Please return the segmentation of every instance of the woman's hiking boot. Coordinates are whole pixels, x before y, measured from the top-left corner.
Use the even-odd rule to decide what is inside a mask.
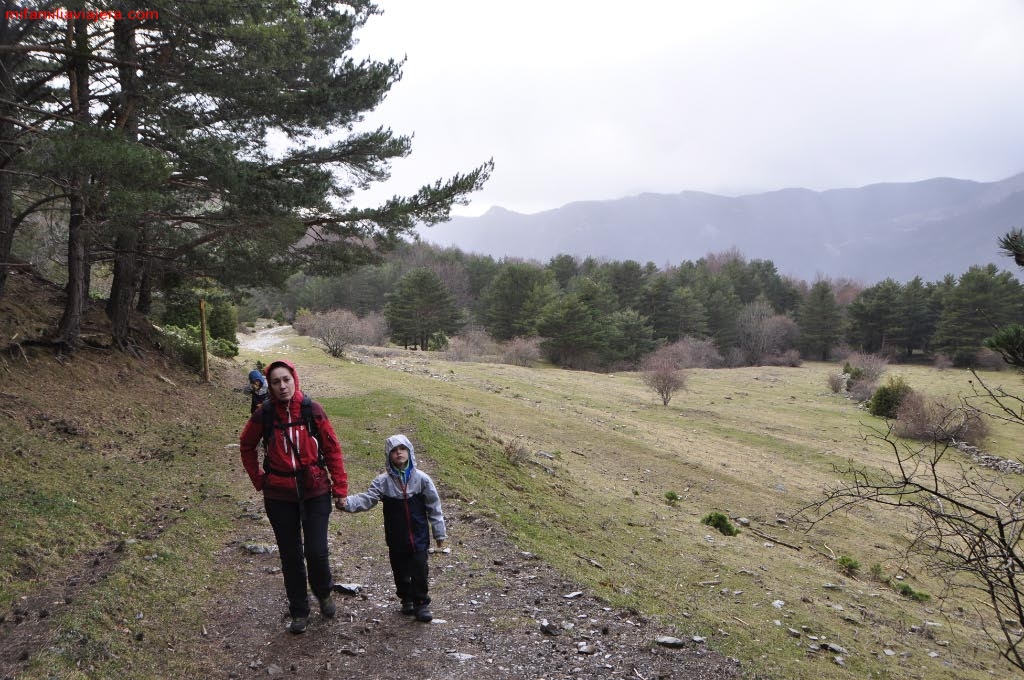
[[[416,615],[417,608],[413,600],[402,600],[401,611],[402,615],[412,616]]]
[[[321,615],[327,618],[334,618],[336,614],[336,605],[329,593],[327,597],[318,599]]]
[[[300,634],[305,632],[308,624],[308,617],[293,617],[288,629],[292,634]]]

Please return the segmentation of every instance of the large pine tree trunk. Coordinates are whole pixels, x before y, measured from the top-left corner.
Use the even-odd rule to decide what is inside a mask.
[[[66,290],[65,308],[56,334],[55,343],[66,351],[73,352],[80,344],[81,325],[89,290],[88,234],[84,190],[86,178],[82,172],[76,172],[72,177],[68,193],[70,212],[68,235],[68,279]],[[85,18],[75,20],[68,25],[68,39],[82,56],[73,57],[68,63],[69,93],[76,130],[83,132],[89,121],[89,65],[87,56],[89,49],[88,22]]]
[[[70,353],[76,350],[80,344],[81,325],[88,293],[88,260],[87,237],[85,219],[85,202],[80,188],[82,183],[79,177],[70,199],[70,214],[68,232],[68,261],[67,265],[68,277],[65,306],[55,341],[63,350]]]
[[[6,171],[10,170],[11,161],[16,149],[15,140],[16,128],[10,120],[13,116],[13,104],[17,99],[12,74],[16,57],[12,55],[4,55],[0,62],[0,297],[3,296],[10,265],[14,234],[13,209],[13,185],[12,176]],[[13,42],[13,32],[8,22],[4,21],[0,26],[0,44],[7,45]]]
[[[13,216],[13,196],[11,175],[3,172],[7,159],[3,146],[0,146],[0,298],[3,295],[10,267],[14,233]],[[8,124],[0,124],[0,145],[4,145],[4,140],[8,139],[3,128],[14,128]]]
[[[111,321],[111,332],[114,345],[124,351],[132,350],[130,334],[130,318],[140,279],[141,264],[139,226],[132,225],[121,231],[116,237],[112,287],[106,308],[106,312]],[[118,67],[118,77],[120,84],[118,127],[123,129],[127,138],[134,140],[138,135],[137,110],[138,80],[135,68],[127,65],[136,59],[137,53],[134,24],[129,21],[117,21],[114,25],[114,52],[124,63]]]
[[[138,282],[137,231],[124,231],[117,236],[115,243],[115,250],[112,287],[106,308],[106,312],[111,322],[111,332],[114,345],[121,349],[127,349],[129,345],[130,316],[134,301]]]

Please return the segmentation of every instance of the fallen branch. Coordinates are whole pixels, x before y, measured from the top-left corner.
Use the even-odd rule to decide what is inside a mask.
[[[603,565],[590,558],[584,556],[578,553],[574,553],[577,557],[589,563],[593,566],[599,569],[604,569]]]
[[[802,546],[793,545],[780,540],[772,536],[762,532],[752,527],[747,527],[747,529],[756,535],[765,539],[779,544],[785,547],[799,551],[802,550]]]

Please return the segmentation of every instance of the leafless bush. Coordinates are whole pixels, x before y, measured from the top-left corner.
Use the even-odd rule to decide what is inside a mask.
[[[940,353],[935,355],[933,362],[934,367],[940,370],[948,369],[953,367],[954,363],[948,355]]]
[[[514,466],[519,466],[524,464],[530,460],[530,452],[521,442],[514,440],[510,440],[504,444],[503,452],[507,460]]]
[[[832,393],[838,394],[843,392],[846,388],[847,378],[846,374],[835,372],[828,374],[828,385]]]
[[[887,360],[880,355],[855,352],[849,355],[846,360],[847,364],[854,369],[853,373],[857,380],[876,381],[884,374],[887,368]]]
[[[310,336],[318,340],[332,357],[341,357],[348,345],[359,344],[379,346],[384,344],[387,335],[385,319],[378,313],[373,313],[361,318],[349,310],[333,310],[328,312],[297,316],[296,321],[302,318],[302,323]]]
[[[540,360],[541,355],[540,342],[540,338],[514,338],[502,345],[501,357],[503,363],[520,366],[530,367]]]
[[[981,627],[1008,662],[1024,671],[1024,589],[1020,581],[1023,564],[1019,532],[1024,519],[1024,505],[1019,485],[1002,482],[990,472],[974,466],[946,463],[953,446],[948,442],[909,443],[893,436],[892,424],[887,432],[876,431],[875,437],[891,450],[895,465],[869,468],[853,462],[835,469],[842,481],[825,489],[825,497],[795,514],[797,519],[812,511],[811,525],[863,505],[907,513],[910,532],[903,558],[916,561],[929,573],[942,580],[947,597],[959,596],[982,603],[976,609]],[[1021,417],[1015,414],[1012,421],[1022,425]]]
[[[774,354],[764,357],[761,363],[765,366],[775,366],[798,367],[802,365],[802,358],[797,350],[788,350],[778,354]]]
[[[860,380],[848,384],[848,391],[851,398],[861,403],[866,402],[871,399],[878,387],[878,380]]]
[[[500,352],[498,343],[483,330],[479,328],[468,328],[450,339],[446,357],[452,361],[476,361],[497,356]]]
[[[477,358],[472,345],[463,337],[455,336],[457,337],[450,338],[447,350],[445,352],[445,358],[450,361],[462,362],[471,361]]]
[[[1002,371],[1007,367],[1007,363],[999,353],[987,348],[982,348],[976,353],[975,366],[981,369],[995,371]]]
[[[759,300],[748,304],[742,308],[736,320],[737,348],[742,356],[742,362],[734,365],[765,365],[774,357],[796,346],[799,336],[799,329],[795,321],[783,315],[775,314],[772,305],[768,302]],[[735,359],[730,357],[729,365],[733,365]]]
[[[299,309],[292,324],[296,332],[301,336],[305,336],[309,335],[312,328],[315,323],[315,316],[309,309]]]
[[[376,312],[371,312],[360,319],[358,338],[358,344],[377,346],[384,346],[387,342],[389,335],[387,322],[382,313]]]
[[[980,444],[988,434],[988,423],[976,409],[959,405],[954,405],[940,399],[928,397],[917,392],[911,392],[904,397],[897,412],[897,419],[893,428],[893,433],[900,437],[928,442],[964,442],[974,445]]]
[[[702,340],[688,336],[674,343],[662,347],[651,354],[647,358],[664,358],[670,362],[677,368],[715,368],[723,365],[723,358],[713,343],[708,340]]]
[[[680,369],[667,357],[651,355],[643,363],[641,375],[641,380],[661,398],[663,405],[667,406],[675,393],[686,386],[686,373]]]

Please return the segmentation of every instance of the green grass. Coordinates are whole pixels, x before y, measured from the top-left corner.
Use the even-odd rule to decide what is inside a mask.
[[[536,554],[608,602],[659,618],[667,634],[704,636],[715,649],[740,659],[750,675],[798,680],[919,677],[972,680],[1010,675],[973,619],[974,603],[941,600],[941,583],[919,569],[903,582],[912,592],[932,594],[926,603],[903,597],[888,584],[907,539],[907,517],[867,507],[823,521],[807,534],[779,521],[819,496],[836,477],[832,466],[854,462],[877,472],[891,465],[891,453],[864,435],[883,422],[828,391],[826,377],[835,365],[692,371],[687,388],[666,407],[632,373],[609,375],[443,361],[428,353],[395,353],[408,372],[332,359],[302,338],[287,340],[288,347],[238,358],[237,369],[285,354],[300,367],[301,387],[324,405],[343,444],[352,492],[362,491],[384,465],[384,438],[400,431],[413,437],[422,466],[436,479],[445,497],[501,524],[519,548]],[[201,386],[172,391],[144,408],[121,402],[80,423],[85,435],[62,436],[52,422],[29,428],[0,416],[0,458],[7,482],[0,489],[0,602],[7,606],[97,550],[125,546],[109,576],[55,616],[54,638],[25,677],[188,676],[196,671],[186,651],[205,600],[234,587],[238,575],[219,572],[214,555],[233,535],[238,504],[250,493],[234,445],[249,401],[226,390]],[[931,394],[967,393],[969,373],[897,366],[912,388]],[[792,639],[786,629],[803,627],[849,649],[845,669],[806,654],[807,639]],[[727,538],[699,521],[711,512],[751,519],[753,527],[799,549],[772,542],[746,529]],[[1005,457],[1016,456],[1018,434],[999,423],[984,448]],[[931,641],[908,631],[926,621],[939,621],[950,644],[930,659]],[[380,532],[380,516],[366,512],[344,518],[354,529]],[[836,556],[852,556],[871,567],[871,577],[844,574]],[[521,462],[508,457],[507,443],[554,456]],[[202,423],[182,414],[172,399],[184,396],[201,405]],[[1024,395],[1021,377],[1005,372],[985,378]],[[911,657],[884,657],[884,648],[910,652]],[[29,410],[47,410],[42,394]],[[1006,484],[1020,489],[1022,480],[1007,476]],[[471,565],[484,576],[490,564]]]
[[[474,509],[500,521],[520,548],[537,554],[611,603],[657,616],[682,635],[703,634],[718,650],[742,659],[750,671],[787,679],[879,677],[979,678],[1008,673],[972,620],[960,617],[956,602],[914,602],[881,583],[842,573],[834,555],[856,554],[860,561],[895,571],[906,540],[906,518],[867,507],[823,522],[807,535],[774,521],[819,497],[825,485],[837,481],[832,466],[854,462],[879,471],[890,464],[888,451],[864,436],[884,423],[828,391],[826,377],[833,366],[813,363],[797,369],[763,368],[692,372],[689,389],[663,408],[633,374],[603,375],[442,361],[419,353],[407,373],[339,361],[297,350],[319,382],[340,386],[349,396],[328,408],[355,428],[341,437],[362,438],[374,431],[373,467],[382,465],[379,441],[407,426],[430,470],[448,494],[474,502]],[[826,660],[808,663],[805,640],[794,640],[785,630],[802,626],[850,649],[844,670]],[[747,531],[729,538],[699,523],[709,511],[752,518],[755,526],[802,550],[773,545]],[[951,394],[966,390],[968,374],[912,366],[907,379],[916,388]],[[937,660],[926,657],[909,626],[941,618],[951,642]],[[512,438],[534,451],[556,452],[553,476],[534,465],[510,465],[502,448]],[[935,593],[941,588],[928,574],[914,572],[913,591]],[[880,652],[889,645],[912,652],[911,660],[886,658]],[[998,374],[1003,384],[1021,384],[1016,375]],[[669,490],[679,497],[672,506],[664,498]],[[781,611],[770,606],[775,599],[787,602]],[[974,649],[990,649],[977,663]],[[956,668],[944,667],[942,658],[956,660]]]

